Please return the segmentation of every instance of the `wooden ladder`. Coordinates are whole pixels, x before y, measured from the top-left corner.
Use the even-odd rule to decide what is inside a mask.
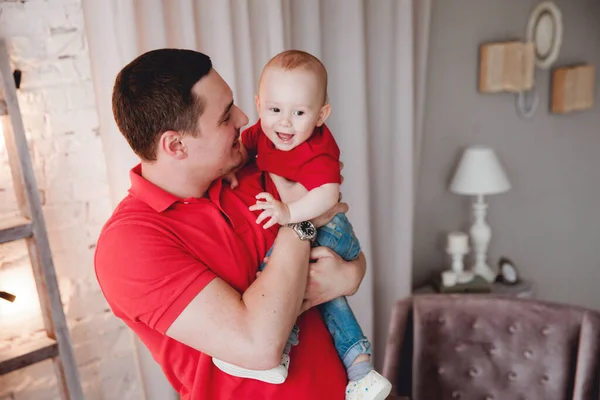
[[[60,390],[63,400],[84,400],[83,394],[74,354],[62,305],[38,190],[17,97],[16,88],[5,41],[0,40],[0,116],[8,114],[10,118],[12,129],[4,125],[4,139],[11,169],[12,179],[21,216],[0,222],[0,244],[23,239],[26,241],[40,302],[47,337],[30,342],[24,347],[18,348],[14,346],[0,352],[0,376],[8,373],[48,359],[52,359]]]

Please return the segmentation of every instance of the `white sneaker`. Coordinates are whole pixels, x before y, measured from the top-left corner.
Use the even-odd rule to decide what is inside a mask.
[[[269,370],[253,370],[240,367],[212,357],[213,362],[219,369],[228,374],[234,376],[244,378],[254,379],[268,383],[275,384],[280,384],[284,382],[288,375],[288,370],[290,361],[290,357],[286,354],[283,354],[279,365]]]
[[[388,395],[390,394],[392,387],[391,383],[386,378],[382,376],[374,370],[372,370],[364,377],[357,381],[350,381],[346,388],[345,400],[385,400]]]

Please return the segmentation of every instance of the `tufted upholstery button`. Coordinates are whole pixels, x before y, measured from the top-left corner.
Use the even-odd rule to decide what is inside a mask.
[[[508,327],[508,331],[512,334],[514,334],[517,330],[517,326],[514,324],[512,324]]]
[[[469,371],[470,376],[473,377],[479,376],[481,372],[477,367],[471,367]]]
[[[453,391],[452,394],[452,399],[461,399],[462,397],[462,393],[459,391]]]
[[[540,381],[540,382],[544,384],[549,382],[550,381],[550,377],[549,376],[545,374],[546,375],[543,375]]]
[[[541,333],[545,336],[546,336],[553,330],[548,326],[544,326],[541,331]]]
[[[487,395],[485,398],[485,400],[493,400],[496,398],[492,395]]]
[[[527,359],[531,359],[532,358],[534,354],[532,350],[531,349],[527,349],[526,351],[525,349],[524,355]]]
[[[517,373],[513,371],[511,371],[508,375],[509,382],[510,381],[515,381],[517,378]]]
[[[491,356],[495,356],[499,354],[499,349],[497,346],[492,344],[488,348],[488,354]]]

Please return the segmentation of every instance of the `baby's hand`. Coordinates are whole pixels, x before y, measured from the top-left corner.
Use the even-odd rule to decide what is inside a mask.
[[[256,196],[257,201],[263,199],[255,204],[249,207],[250,211],[263,210],[263,212],[257,217],[256,223],[259,224],[266,219],[271,218],[264,224],[263,228],[267,229],[276,224],[285,225],[289,223],[291,218],[288,206],[283,202],[275,200],[271,194],[264,192]]]
[[[231,172],[229,173],[223,177],[223,181],[224,180],[229,183],[231,188],[234,189],[239,185],[236,175],[234,172]]]

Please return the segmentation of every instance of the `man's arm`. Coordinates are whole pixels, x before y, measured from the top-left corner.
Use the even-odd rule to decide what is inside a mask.
[[[309,304],[317,305],[321,299],[327,301],[339,296],[353,294],[357,289],[364,275],[366,266],[362,252],[356,261],[346,262],[327,248],[317,248],[310,251],[308,242],[300,241],[295,233],[288,228],[280,228],[273,252],[269,260],[269,266],[242,296],[221,279],[216,278],[197,295],[167,330],[167,335],[216,358],[244,367],[254,369],[268,369],[277,365],[296,318]],[[318,227],[324,225],[338,213],[348,211],[347,203],[339,203],[312,222]],[[311,271],[311,287],[306,287],[309,267]],[[309,255],[315,262],[309,265]]]
[[[217,278],[212,281],[196,296],[167,330],[167,335],[187,345],[214,357],[246,368],[257,369],[270,369],[278,364],[285,344],[301,308],[306,287],[310,246],[308,242],[300,240],[290,228],[281,228],[277,237],[268,269],[241,295],[221,279]]]

